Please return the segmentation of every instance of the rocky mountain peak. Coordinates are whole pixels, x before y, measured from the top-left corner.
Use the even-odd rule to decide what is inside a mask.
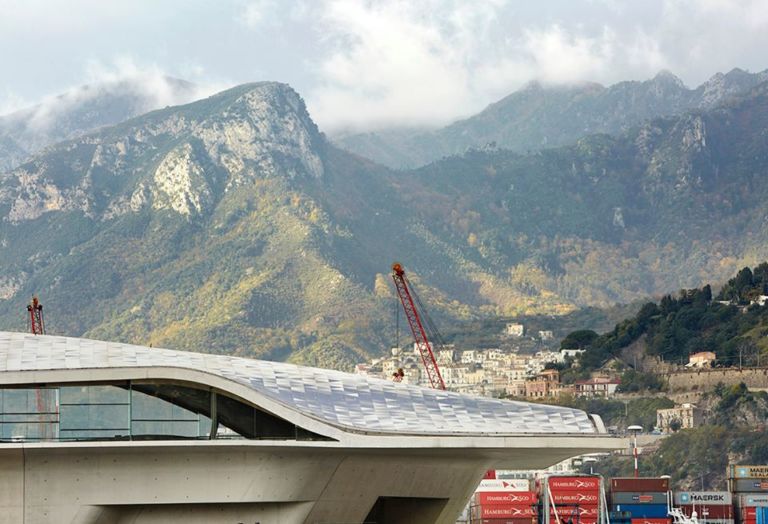
[[[667,97],[671,95],[676,95],[687,91],[686,87],[681,79],[669,71],[667,70],[662,70],[646,83],[650,88],[651,92],[655,95],[661,97]]]
[[[139,76],[77,87],[57,96],[49,98],[36,105],[0,117],[0,144],[5,143],[5,147],[0,146],[0,170],[12,168],[21,163],[24,159],[50,145],[60,141],[77,138],[101,128],[119,123],[161,107],[187,103],[199,97],[201,91],[199,87],[183,80],[164,76]]]
[[[311,119],[300,96],[287,85],[271,82],[239,86],[190,104],[162,109],[94,134],[55,146],[42,155],[1,177],[0,211],[7,205],[4,219],[14,223],[35,219],[46,213],[57,210],[78,210],[93,218],[107,220],[148,207],[157,210],[167,210],[189,217],[205,214],[229,191],[258,179],[307,177],[318,178],[324,174],[323,151],[324,139]]]
[[[753,74],[739,68],[735,68],[727,73],[718,73],[714,75],[701,85],[697,90],[700,94],[700,98],[699,107],[707,108],[712,107],[720,103],[726,99],[746,92],[753,87],[764,80],[768,79],[768,71],[764,71],[760,73]]]

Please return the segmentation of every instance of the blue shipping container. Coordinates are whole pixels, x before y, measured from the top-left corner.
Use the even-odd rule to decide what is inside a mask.
[[[756,507],[756,520],[757,524],[768,524],[768,507]]]
[[[611,510],[616,511],[626,511],[631,513],[633,518],[665,518],[668,516],[666,504],[620,504],[611,506]],[[767,521],[761,524],[768,524],[768,521]]]

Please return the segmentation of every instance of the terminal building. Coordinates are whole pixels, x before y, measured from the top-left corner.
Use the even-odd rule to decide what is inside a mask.
[[[624,447],[624,442],[608,436],[599,418],[574,409],[469,396],[328,370],[218,355],[184,352],[75,338],[0,332],[0,512],[3,523],[35,524],[276,523],[453,523],[487,469],[541,469],[572,456]]]

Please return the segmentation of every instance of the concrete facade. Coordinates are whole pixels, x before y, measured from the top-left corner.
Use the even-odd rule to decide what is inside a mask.
[[[435,511],[435,500],[440,510],[429,520],[392,520],[388,522],[453,523],[486,470],[492,467],[539,469],[573,454],[575,442],[531,442],[528,447],[487,449],[404,449],[398,445],[389,448],[349,450],[331,446],[271,445],[258,442],[130,443],[0,444],[0,523],[73,524],[184,522],[226,523],[251,522],[286,524],[300,523],[363,522],[379,497],[411,499],[415,516],[426,498],[423,510]]]

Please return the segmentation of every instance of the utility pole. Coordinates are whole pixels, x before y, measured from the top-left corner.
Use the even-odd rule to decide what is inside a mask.
[[[634,468],[634,476],[636,479],[639,475],[638,452],[637,437],[638,433],[642,431],[642,426],[636,425],[632,425],[627,428],[633,435],[633,446]]]

